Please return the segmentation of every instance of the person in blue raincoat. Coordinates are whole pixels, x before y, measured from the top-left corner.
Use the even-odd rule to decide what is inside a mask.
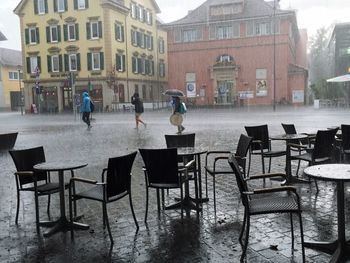
[[[90,121],[91,105],[91,100],[89,95],[88,92],[83,92],[82,97],[83,97],[83,101],[82,102],[80,111],[81,111],[82,115],[82,119],[87,125],[89,130],[91,127]]]

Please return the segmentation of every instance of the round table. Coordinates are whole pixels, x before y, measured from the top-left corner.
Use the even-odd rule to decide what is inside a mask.
[[[67,220],[66,216],[65,207],[65,196],[64,192],[65,188],[64,179],[64,171],[72,171],[87,166],[87,163],[75,161],[67,160],[69,161],[53,161],[41,163],[34,166],[33,169],[39,171],[54,172],[58,172],[59,181],[60,207],[60,217],[57,221],[51,222],[47,222],[41,223],[41,225],[48,226],[54,226],[46,233],[44,233],[44,236],[47,237],[52,235],[58,232],[64,232],[70,230],[71,223]],[[88,229],[89,226],[75,222],[74,222],[72,227],[79,229]]]
[[[305,246],[306,247],[318,250],[332,255],[330,262],[345,262],[350,259],[350,242],[346,241],[345,230],[345,217],[344,194],[344,182],[350,182],[350,164],[323,164],[321,165],[316,165],[308,167],[304,170],[304,174],[315,179],[319,180],[336,182],[337,200],[337,210],[338,232],[338,239],[332,242],[304,242]]]

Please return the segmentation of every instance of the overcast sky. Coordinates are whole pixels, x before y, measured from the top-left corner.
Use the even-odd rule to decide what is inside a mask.
[[[281,0],[280,3],[282,9],[292,8],[297,10],[297,16],[299,28],[307,28],[309,36],[313,35],[317,29],[323,26],[327,27],[334,23],[346,22],[350,22],[350,0]],[[12,49],[21,50],[19,27],[19,18],[12,12],[20,1],[21,0],[1,0],[0,9],[0,31],[5,34],[8,40],[6,41],[0,41],[0,47],[10,48]],[[162,12],[159,16],[164,22],[170,22],[184,17],[189,11],[194,9],[206,1],[204,0],[156,0]]]

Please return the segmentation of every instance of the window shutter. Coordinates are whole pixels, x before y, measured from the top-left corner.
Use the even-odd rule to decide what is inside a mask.
[[[37,60],[39,70],[42,70],[41,65],[41,57],[39,56],[38,55]]]
[[[154,46],[153,40],[153,36],[150,36],[151,46],[150,50],[153,50],[153,44]]]
[[[124,42],[124,26],[121,26],[121,41]]]
[[[135,45],[135,35],[133,30],[131,30],[131,39],[132,45]]]
[[[25,43],[28,44],[29,44],[29,30],[27,27],[25,30]]]
[[[87,38],[88,40],[91,39],[90,23],[88,22],[87,21],[86,26]]]
[[[122,55],[122,72],[125,72],[126,70],[126,56],[124,55]]]
[[[99,34],[99,38],[102,38],[102,21],[99,21],[98,24]]]
[[[68,29],[66,24],[63,25],[64,37],[64,41],[67,41],[68,39]]]
[[[64,68],[67,73],[69,70],[69,58],[68,54],[64,54]]]
[[[117,54],[116,55],[116,69],[117,71],[121,71],[121,56]]]
[[[49,74],[51,71],[52,73],[52,63],[51,56],[47,55],[47,66]]]
[[[85,0],[85,7],[86,9],[89,8],[89,0]]]
[[[68,11],[68,5],[67,0],[64,0],[65,10],[66,11]]]
[[[119,39],[118,38],[118,26],[115,22],[114,27],[115,25],[115,40]]]
[[[39,44],[40,43],[39,32],[39,28],[36,28],[36,32],[37,42],[35,43]]]
[[[92,54],[91,53],[87,53],[88,66],[88,70],[92,70]]]
[[[63,72],[63,66],[62,59],[62,55],[59,55],[59,72]]]
[[[34,2],[34,14],[38,14],[38,0],[37,0],[32,1]]]
[[[152,13],[149,14],[150,18],[150,25],[153,25],[153,17]]]
[[[80,57],[80,53],[78,53],[76,54],[77,60],[77,70],[80,71],[81,69]]]
[[[49,0],[45,0],[44,2],[45,6],[45,12],[47,15],[48,11],[48,2],[47,1]]]
[[[59,42],[61,42],[61,27],[59,24],[57,27],[58,41]]]
[[[76,40],[79,40],[79,25],[77,22],[75,25],[75,32],[76,36],[75,34]]]
[[[57,4],[57,0],[53,0],[54,4],[54,12],[57,12],[58,11]]]
[[[151,74],[153,77],[154,73],[154,61],[151,61],[151,72],[152,70]]]
[[[78,9],[78,5],[77,1],[79,0],[74,0],[74,9],[77,10]]]
[[[135,73],[136,73],[136,58],[134,57],[132,57],[132,72]]]
[[[137,58],[137,64],[136,62],[137,66],[137,72],[140,73],[142,72],[141,68],[142,70],[142,62],[141,58]]]
[[[27,73],[31,73],[31,68],[30,57],[26,57],[26,61]]]
[[[104,53],[102,52],[100,52],[100,69],[103,70],[104,70]]]
[[[46,28],[46,35],[47,43],[50,43],[51,41],[50,28],[48,25]]]

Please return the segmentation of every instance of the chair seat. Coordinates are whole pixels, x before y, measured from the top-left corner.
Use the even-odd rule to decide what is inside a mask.
[[[78,193],[74,195],[74,199],[79,199],[84,198],[92,200],[94,200],[102,202],[104,201],[103,196],[103,192],[104,190],[103,185],[97,185],[85,191]],[[116,200],[126,195],[127,193],[126,191],[122,193],[113,197],[112,199],[107,201],[107,202],[109,201]]]
[[[293,159],[306,161],[311,162],[312,162],[312,153],[308,152],[305,153],[300,155],[295,155],[291,156],[292,161]],[[318,158],[314,160],[314,163],[320,163],[325,162],[330,160],[330,158],[328,157],[324,157],[322,158]]]
[[[179,188],[179,185],[178,184],[174,184],[158,183],[153,183],[149,185],[149,187],[156,188],[170,189],[173,188]]]
[[[266,157],[278,157],[286,155],[286,151],[267,151],[269,152],[265,152],[262,154]]]
[[[225,170],[217,169],[214,171],[215,170],[211,167],[205,167],[206,171],[210,174],[212,175],[221,174],[233,174],[232,168],[231,170]]]
[[[279,213],[286,212],[295,212],[299,211],[298,206],[298,204],[294,197],[295,196],[284,196],[278,195],[276,194],[271,197],[259,198],[255,198],[251,199],[250,204],[250,213],[253,214]]]
[[[59,192],[59,183],[55,183],[57,182],[53,183],[49,183],[43,184],[37,186],[37,190],[39,195],[41,194],[54,193]],[[24,188],[21,190],[28,191],[34,191],[34,186],[30,187]],[[69,183],[65,183],[65,188],[66,190],[69,186]]]

